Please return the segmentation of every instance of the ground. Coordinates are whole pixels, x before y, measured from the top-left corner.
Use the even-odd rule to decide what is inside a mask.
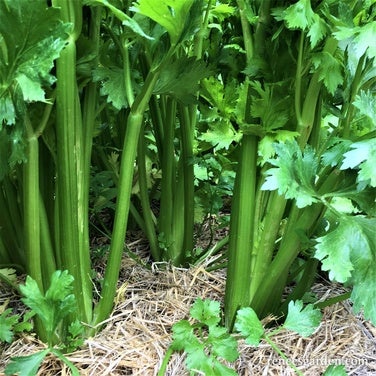
[[[176,268],[166,264],[152,264],[150,269],[143,267],[125,254],[122,265],[115,305],[112,315],[104,324],[104,329],[94,337],[87,339],[83,348],[67,356],[84,376],[156,375],[159,369],[171,340],[171,326],[183,318],[188,318],[189,309],[197,297],[223,302],[225,283],[225,269],[207,272],[204,263],[189,269]],[[363,319],[362,315],[353,315],[350,301],[345,301],[324,309],[321,325],[311,337],[303,338],[291,332],[283,331],[273,338],[278,346],[306,376],[318,376],[331,364],[344,364],[349,375],[369,376],[376,375],[376,329],[371,323]],[[296,374],[289,366],[265,341],[255,348],[240,341],[239,346],[240,357],[232,366],[240,376],[254,375],[259,376],[287,376]],[[44,347],[33,335],[25,335],[3,348],[0,357],[0,375],[4,373],[4,368],[11,356],[27,355]],[[39,375],[46,376],[69,375],[70,371],[55,358],[49,356],[42,364]],[[344,289],[340,286],[321,280],[314,285],[314,291],[322,300],[340,294]],[[176,353],[170,359],[166,375],[173,376],[190,375],[186,370],[184,353]],[[143,246],[136,241],[135,248]]]

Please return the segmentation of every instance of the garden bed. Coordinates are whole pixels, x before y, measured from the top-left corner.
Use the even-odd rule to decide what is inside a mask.
[[[190,307],[197,297],[223,302],[225,283],[225,270],[207,272],[204,264],[188,269],[177,268],[164,264],[152,264],[151,270],[141,266],[128,257],[124,257],[114,309],[112,315],[105,323],[104,329],[94,337],[87,339],[85,347],[67,356],[79,370],[80,374],[89,376],[100,375],[156,375],[171,341],[171,328],[173,324],[188,316]],[[376,329],[360,315],[353,315],[349,300],[324,309],[321,325],[311,337],[303,338],[291,332],[283,331],[273,338],[276,343],[304,374],[308,376],[320,375],[331,364],[344,364],[349,375],[376,375]],[[294,371],[279,357],[267,343],[262,342],[258,348],[251,347],[240,341],[239,346],[240,358],[232,365],[239,375],[295,375]],[[4,367],[12,356],[26,355],[41,349],[45,346],[31,335],[25,335],[3,349],[0,359],[0,374],[3,375]],[[39,375],[48,376],[69,375],[70,371],[56,359],[50,356],[43,363]],[[167,375],[187,376],[184,354],[173,354],[168,365]],[[314,291],[321,300],[343,292],[343,287],[324,282],[315,284]]]

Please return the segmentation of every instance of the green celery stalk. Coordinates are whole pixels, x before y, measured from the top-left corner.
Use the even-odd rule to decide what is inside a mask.
[[[140,200],[142,208],[145,229],[144,230],[149,241],[150,251],[154,261],[160,261],[161,257],[155,226],[156,221],[150,207],[150,202],[148,192],[147,181],[146,162],[145,158],[146,152],[146,140],[143,134],[144,127],[142,126],[141,134],[138,143],[137,159],[138,171],[138,179],[140,190]]]
[[[86,211],[87,205],[85,201],[86,197],[84,192],[89,174],[83,159],[84,148],[82,117],[78,94],[76,75],[76,50],[75,41],[81,32],[82,16],[82,6],[81,1],[71,1],[55,0],[52,4],[61,8],[64,22],[72,22],[73,28],[71,37],[57,62],[56,112],[57,116],[56,130],[57,142],[57,198],[58,220],[58,247],[57,251],[62,264],[57,266],[63,270],[67,269],[74,278],[73,286],[79,309],[78,315],[79,319],[85,322],[90,322],[92,315],[92,284],[90,278],[90,256],[87,237],[87,221],[84,217],[88,215]]]
[[[112,237],[108,262],[105,272],[100,300],[95,308],[92,323],[94,330],[110,314],[113,304],[113,299],[115,294],[124,246],[132,188],[134,165],[138,141],[142,125],[144,114],[151,96],[158,77],[158,71],[151,70],[148,75],[141,91],[137,96],[131,108],[127,123],[120,166],[120,171],[118,192]]]
[[[249,294],[251,262],[251,249],[253,241],[253,230],[254,222],[256,174],[257,152],[257,137],[249,135],[244,135],[241,144],[241,151],[235,183],[231,213],[227,273],[225,297],[225,320],[227,328],[232,328],[234,323],[236,313],[238,309],[249,305]]]
[[[37,282],[39,287],[42,292],[44,291],[44,286],[42,277],[40,239],[40,225],[39,202],[39,153],[38,138],[35,134],[28,115],[25,115],[25,125],[28,138],[27,141],[27,161],[23,166],[23,198],[24,208],[24,245],[26,257],[27,273]]]

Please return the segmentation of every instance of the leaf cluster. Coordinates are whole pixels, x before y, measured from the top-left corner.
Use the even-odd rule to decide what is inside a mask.
[[[221,363],[220,358],[231,362],[237,359],[239,354],[237,350],[237,341],[228,333],[227,329],[219,325],[221,320],[220,311],[220,304],[214,301],[197,299],[190,310],[190,314],[194,321],[192,324],[187,320],[183,320],[173,325],[173,341],[171,345],[172,349],[176,351],[184,350],[187,354],[186,365],[191,371],[202,372],[207,375],[236,375],[235,371]]]
[[[73,375],[79,375],[78,371],[72,363],[63,355],[62,350],[67,351],[72,351],[83,344],[83,325],[77,320],[70,320],[70,324],[68,327],[68,333],[64,339],[59,337],[57,330],[62,321],[77,310],[75,297],[72,293],[72,287],[73,277],[66,271],[56,271],[52,274],[50,285],[45,294],[43,294],[35,280],[28,276],[24,285],[20,285],[20,289],[23,295],[22,301],[32,310],[30,314],[37,317],[43,326],[47,337],[48,348],[39,352],[26,356],[16,357],[12,358],[5,370],[5,375],[12,375],[16,373],[27,376],[32,376],[36,374],[41,363],[46,356],[51,353],[61,359],[71,370]],[[6,328],[4,332],[6,340],[11,339],[10,327],[15,324],[18,317],[4,317],[9,313],[8,310],[1,315],[0,323]],[[55,343],[59,345],[55,349]]]
[[[238,375],[234,370],[222,364],[219,360],[224,359],[230,362],[235,361],[239,355],[237,348],[237,337],[229,334],[226,329],[220,326],[221,314],[219,302],[197,298],[191,308],[190,313],[193,323],[186,320],[182,320],[173,325],[173,341],[170,348],[175,351],[185,351],[187,355],[186,364],[189,371],[200,372],[208,376],[221,375]],[[302,301],[291,301],[288,306],[288,313],[284,323],[279,327],[268,333],[252,308],[248,307],[239,309],[236,317],[235,328],[240,338],[244,338],[245,342],[252,346],[258,346],[261,340],[267,341],[278,354],[283,357],[292,368],[300,375],[303,375],[270,338],[281,330],[289,330],[294,331],[304,337],[312,335],[319,325],[322,317],[321,311],[312,304],[304,306]],[[324,375],[346,375],[343,365],[338,367],[329,367]]]

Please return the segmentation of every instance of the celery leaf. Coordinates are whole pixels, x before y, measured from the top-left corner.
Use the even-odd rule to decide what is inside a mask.
[[[358,216],[342,216],[339,224],[336,228],[325,235],[316,239],[317,240],[315,257],[322,261],[322,269],[329,272],[330,279],[336,281],[353,285],[353,289],[351,297],[354,304],[354,309],[357,313],[363,306],[365,317],[371,319],[374,324],[376,321],[376,307],[374,303],[376,299],[376,240],[375,236],[376,222],[376,218],[369,218]]]
[[[353,247],[356,247],[360,240],[356,230],[349,221],[341,221],[337,228],[331,231],[324,236],[317,238],[316,250],[315,257],[322,261],[322,270],[329,271],[329,276],[331,280],[343,283],[349,279],[354,268],[351,259],[351,252]],[[361,243],[362,247],[365,244]]]
[[[196,97],[199,87],[199,81],[210,75],[211,71],[206,66],[204,62],[193,58],[182,57],[175,60],[164,69],[162,69],[154,89],[154,94],[167,94],[178,99],[185,104],[191,104],[197,101]]]
[[[74,295],[72,293],[73,285],[72,287],[73,277],[66,271],[55,271],[51,278],[50,286],[44,295],[42,294],[36,281],[29,276],[26,279],[25,285],[20,285],[20,289],[25,298],[21,300],[38,315],[42,321],[49,336],[51,336],[54,332],[58,325],[63,319],[65,317],[76,309],[76,303]]]
[[[214,325],[214,326],[218,324],[220,320],[220,306],[219,302],[214,301],[210,300],[203,300],[199,298],[195,302],[190,310],[191,317],[210,327]]]
[[[375,303],[376,299],[376,238],[375,234],[376,228],[376,218],[360,217],[352,217],[354,224],[358,229],[359,235],[358,234],[359,241],[357,245],[353,244],[352,255],[352,260],[354,265],[354,269],[350,283],[353,285],[353,288],[351,296],[354,305],[353,307],[356,314],[363,308],[364,312],[363,312],[365,319],[370,319],[376,325],[376,307]]]
[[[269,162],[276,167],[266,171],[266,178],[264,183],[261,188],[263,190],[274,190],[278,189],[278,194],[284,194],[287,199],[296,199],[296,205],[300,208],[308,206],[317,201],[314,184],[319,162],[314,150],[307,144],[303,154],[295,140],[284,143],[278,143],[274,145],[277,155],[276,159],[270,159]]]
[[[205,141],[210,143],[214,146],[216,150],[225,149],[229,149],[230,145],[234,142],[238,142],[241,138],[241,134],[236,131],[230,121],[225,119],[220,119],[216,121],[209,124],[209,129],[199,137],[200,140]]]
[[[101,87],[100,92],[102,96],[107,96],[107,102],[111,103],[118,110],[127,107],[126,91],[124,85],[124,76],[123,69],[116,67],[100,67],[95,69],[93,73],[93,80],[96,82],[100,82]]]
[[[256,313],[251,307],[245,307],[247,308],[242,308],[238,310],[235,323],[235,327],[237,331],[241,333],[241,335],[245,337],[245,342],[250,345],[254,346],[258,346],[261,339],[264,334],[264,330],[263,326]]]
[[[56,79],[50,72],[54,65],[54,60],[58,58],[67,41],[70,25],[62,23],[59,18],[60,10],[56,8],[46,6],[46,2],[42,0],[33,1],[32,7],[28,2],[11,0],[0,1],[0,32],[3,48],[6,52],[6,59],[0,59],[0,76],[6,82],[0,82],[0,86],[9,88],[19,86],[23,94],[24,100],[28,102],[37,101],[46,101],[44,88],[54,83]],[[3,101],[1,106],[7,109],[5,120],[9,123],[12,119],[12,107],[9,97]]]
[[[283,14],[283,18],[287,24],[288,28],[293,29],[299,29],[304,30],[310,26],[314,21],[314,13],[311,7],[310,0],[300,0],[296,3],[291,5],[286,9],[284,10]]]
[[[9,316],[12,311],[11,307],[0,314],[0,341],[4,341],[10,343],[12,342],[14,335],[13,330],[13,326],[17,323],[19,319],[19,315],[13,315]]]
[[[349,151],[344,154],[344,159],[341,168],[343,170],[348,169],[352,169],[358,166],[359,167],[359,171],[357,179],[358,182],[369,182],[369,186],[376,187],[376,139],[372,138],[367,140],[356,142],[351,145],[352,150]]]
[[[356,97],[354,102],[353,103],[354,106],[359,110],[360,114],[369,118],[372,122],[374,128],[376,128],[376,97],[369,91],[364,91],[362,90]]]
[[[12,375],[17,374],[20,376],[35,376],[38,370],[41,363],[50,350],[46,349],[41,351],[40,351],[31,355],[11,358],[11,362],[7,366],[5,369],[5,375]]]
[[[294,302],[290,301],[288,308],[288,313],[285,321],[283,325],[285,329],[291,330],[296,332],[304,337],[310,336],[316,329],[319,325],[322,317],[320,310],[316,308],[314,308],[313,304],[309,304],[303,308],[303,302],[298,300]]]
[[[312,58],[312,61],[315,68],[319,75],[319,80],[323,82],[328,91],[333,95],[338,86],[342,84],[343,80],[342,68],[341,64],[334,56],[327,52],[323,51],[315,54]],[[330,72],[330,74],[327,73]]]
[[[154,0],[138,0],[131,9],[143,15],[148,17],[165,28],[169,34],[171,42],[174,45],[187,35],[191,34],[194,30],[198,19],[197,14],[193,15],[191,11],[201,3],[199,0],[161,0],[157,2]]]
[[[188,352],[192,349],[193,350],[200,346],[200,342],[194,334],[193,330],[193,326],[186,320],[181,320],[172,326],[173,335],[172,336],[173,340],[172,347],[175,350],[184,350]]]
[[[220,357],[229,361],[234,361],[238,358],[239,354],[237,350],[237,343],[236,339],[229,334],[226,328],[217,326],[212,326],[209,330],[209,334],[207,340],[211,345],[211,350],[214,356]]]
[[[345,369],[345,366],[343,365],[330,365],[325,371],[323,375],[324,376],[346,376],[348,375]]]

